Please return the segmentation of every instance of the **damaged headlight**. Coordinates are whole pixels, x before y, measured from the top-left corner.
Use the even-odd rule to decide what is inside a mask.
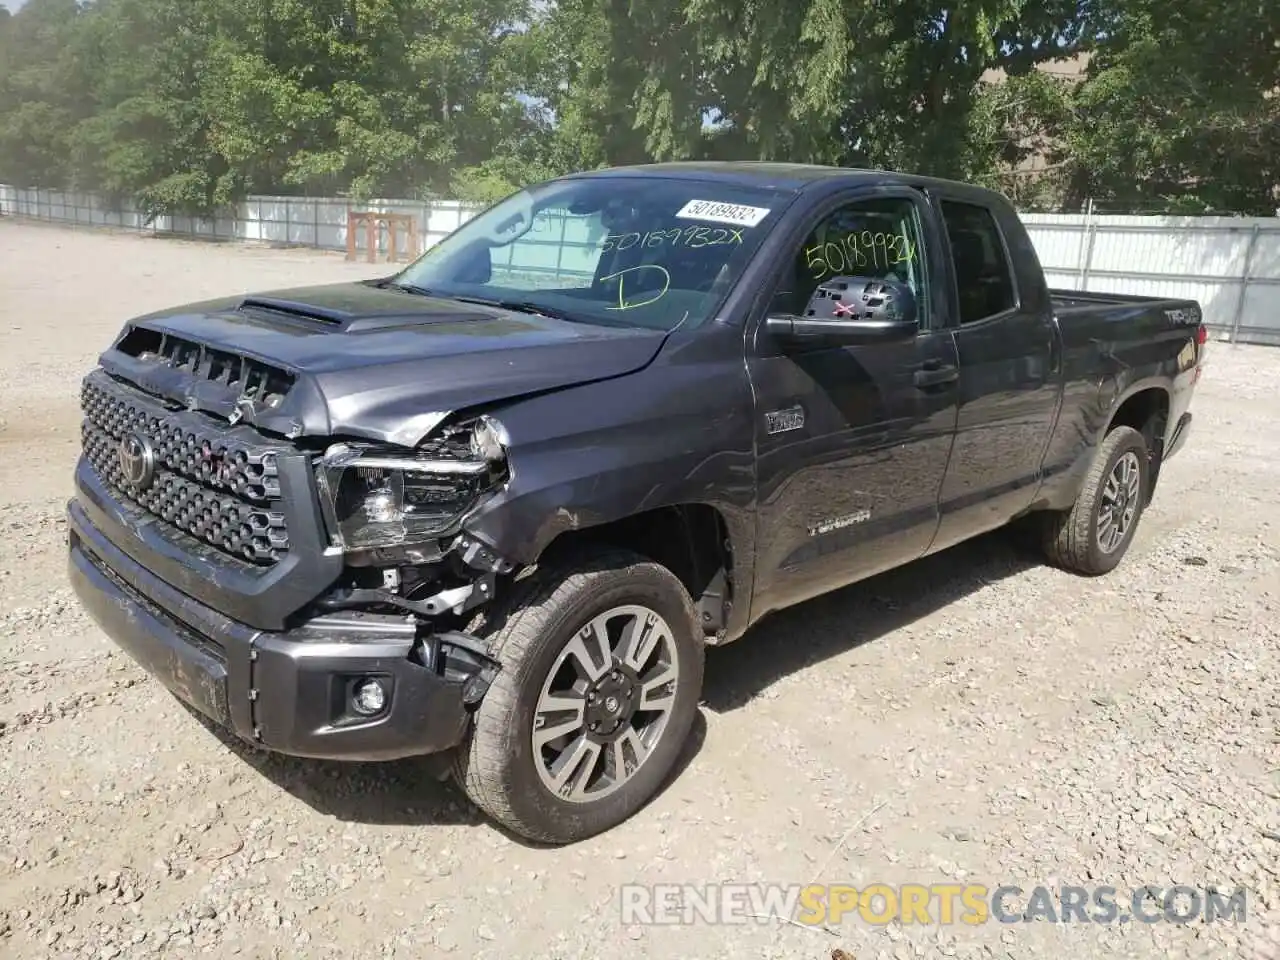
[[[506,452],[501,426],[482,416],[466,429],[424,444],[423,449],[408,451],[340,443],[328,448],[317,465],[317,478],[335,545],[349,551],[414,544],[442,535],[506,474]]]

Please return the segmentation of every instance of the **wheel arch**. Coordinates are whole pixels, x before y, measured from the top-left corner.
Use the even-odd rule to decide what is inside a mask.
[[[1099,443],[1118,426],[1129,426],[1145,436],[1148,448],[1149,479],[1145,496],[1146,503],[1150,503],[1155,491],[1163,456],[1163,448],[1171,404],[1171,396],[1167,384],[1147,382],[1134,384],[1119,398],[1099,438]]]
[[[741,559],[735,564],[738,551],[731,525],[725,513],[710,503],[692,502],[666,505],[589,526],[561,531],[542,548],[537,561],[561,557],[584,546],[609,546],[631,550],[667,568],[678,578],[692,597],[708,641],[714,643],[722,639],[732,623],[735,610],[745,612],[750,604],[740,594],[745,586],[737,572],[745,566]]]

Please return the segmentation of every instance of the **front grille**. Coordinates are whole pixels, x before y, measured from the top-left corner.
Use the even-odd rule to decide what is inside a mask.
[[[204,415],[166,410],[138,397],[99,373],[90,376],[81,388],[83,454],[103,481],[118,494],[138,504],[166,523],[172,533],[196,538],[232,556],[257,566],[271,566],[289,551],[289,536],[281,502],[277,457],[288,449],[253,440],[243,426],[232,433],[205,421]],[[122,441],[134,436],[154,453],[154,474],[151,482],[140,489],[126,480],[121,460]]]

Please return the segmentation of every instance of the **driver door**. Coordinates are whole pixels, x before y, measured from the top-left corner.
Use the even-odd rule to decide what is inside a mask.
[[[920,557],[928,548],[939,526],[938,499],[955,432],[957,416],[957,354],[948,322],[948,298],[940,294],[945,276],[933,213],[920,193],[904,189],[833,200],[814,214],[788,259],[779,265],[769,308],[757,317],[748,347],[748,365],[757,400],[758,552],[753,618]],[[837,276],[898,280],[910,286],[917,302],[918,333],[903,340],[855,346],[783,346],[765,330],[766,314],[803,315],[818,285]]]

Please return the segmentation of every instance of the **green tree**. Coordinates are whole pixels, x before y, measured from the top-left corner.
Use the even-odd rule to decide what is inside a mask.
[[[525,111],[514,95],[518,81],[503,59],[514,42],[516,22],[526,14],[524,0],[225,0],[202,92],[216,148],[254,189],[282,188],[318,192],[348,191],[356,195],[431,196],[449,192],[455,170],[487,160],[526,125]]]
[[[507,191],[548,169],[540,144],[549,125],[520,98],[530,60],[528,0],[100,0],[80,6],[73,0],[30,0],[0,38],[6,70],[0,77],[0,175],[22,183],[82,187],[137,200],[148,212],[206,212],[251,191],[437,196],[461,191],[482,197]]]
[[[696,102],[681,102],[670,88],[678,81],[678,74],[672,74],[661,88],[653,80],[675,50],[687,60],[686,71],[698,68],[692,54],[693,31],[684,25],[680,7],[671,0],[635,3],[630,0],[560,0],[536,20],[529,34],[533,50],[530,89],[554,121],[554,129],[546,144],[548,162],[564,170],[633,163],[688,154],[695,148],[698,130]],[[685,134],[680,145],[671,142],[670,132],[673,115]],[[681,35],[684,43],[670,41],[671,34]]]
[[[150,212],[206,212],[252,191],[494,199],[532,180],[575,169],[654,160],[716,158],[789,160],[880,167],[977,180],[1032,205],[1075,204],[1088,195],[1120,206],[1271,211],[1280,177],[1280,25],[1271,0],[1226,0],[1167,8],[1148,0],[979,0],[955,6],[929,0],[291,0],[32,0],[0,21],[0,180],[52,187],[79,187],[137,201]],[[1084,84],[1068,87],[1033,68],[1083,48],[1096,52]],[[1032,152],[1049,156],[1046,173],[1022,169]],[[994,69],[1004,82],[981,82]]]
[[[885,166],[944,175],[963,175],[979,77],[993,67],[1017,74],[1079,42],[1084,24],[1077,0],[980,0],[958,7],[922,0],[886,4],[870,0],[611,0],[570,0],[560,3],[550,25],[560,36],[558,118],[571,129],[582,128],[586,158],[613,163],[639,158],[732,157]]]
[[[213,143],[210,117],[205,109],[203,90],[209,67],[213,4],[180,0],[97,0],[84,14],[76,42],[76,52],[92,73],[91,113],[69,133],[75,183],[114,199],[131,199],[150,215],[163,212],[200,213],[232,200],[245,184]]]
[[[1067,125],[1073,118],[1073,82],[1047,72],[1033,70],[983,84],[975,99],[966,136],[963,142],[960,164],[973,181],[1002,192],[1023,209],[1057,209],[1062,206],[1070,174],[1062,154],[1062,138]]]
[[[31,0],[15,15],[7,17],[0,28],[0,134],[0,178],[30,186],[63,187],[73,182],[73,171],[68,155],[68,139],[74,124],[86,114],[88,79],[76,55],[75,41],[82,11],[76,0]]]
[[[1100,12],[1105,35],[1090,66],[1088,77],[1077,93],[1059,154],[1071,169],[1072,200],[1091,196],[1119,209],[1195,212],[1214,211],[1271,214],[1280,202],[1280,30],[1280,18],[1273,0],[1225,0],[1167,5],[1150,0],[1115,0]]]

